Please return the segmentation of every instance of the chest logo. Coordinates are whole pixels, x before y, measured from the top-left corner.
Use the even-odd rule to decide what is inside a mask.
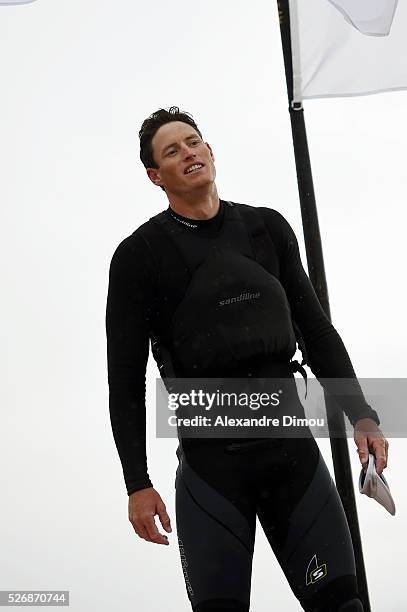
[[[248,293],[243,293],[238,296],[219,301],[219,305],[221,306],[233,303],[255,299],[259,298],[261,294],[260,292],[253,293],[247,292]]]

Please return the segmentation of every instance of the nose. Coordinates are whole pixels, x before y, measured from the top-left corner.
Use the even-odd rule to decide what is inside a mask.
[[[186,144],[184,144],[183,147],[183,156],[185,160],[187,160],[191,158],[194,158],[196,155],[193,149]]]

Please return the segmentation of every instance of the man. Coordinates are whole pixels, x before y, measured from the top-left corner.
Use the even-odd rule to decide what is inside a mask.
[[[324,313],[301,263],[296,236],[287,221],[276,210],[226,202],[218,196],[213,152],[190,115],[173,106],[168,110],[160,109],[145,120],[140,131],[140,156],[151,182],[165,191],[169,208],[141,226],[118,245],[111,261],[106,315],[110,415],[114,437],[121,461],[129,498],[129,519],[138,535],[147,541],[168,545],[168,537],[158,531],[153,517],[157,514],[164,530],[171,533],[170,519],[159,493],[153,487],[147,472],[145,432],[145,374],[150,340],[162,376],[287,378],[290,405],[294,414],[303,414],[294,383],[292,357],[295,351],[294,320],[307,350],[309,366],[319,379],[350,379],[354,392],[351,398],[342,398],[342,407],[355,428],[354,436],[362,465],[367,466],[369,449],[374,454],[378,474],[386,467],[388,444],[378,426],[378,415],[366,403],[344,344]],[[183,573],[190,603],[195,612],[232,610],[246,612],[249,608],[252,557],[257,516],[296,597],[307,612],[363,612],[357,593],[355,564],[349,530],[339,496],[312,435],[305,433],[302,438],[236,439],[180,439],[176,485],[177,532]],[[206,301],[212,291],[215,301]]]

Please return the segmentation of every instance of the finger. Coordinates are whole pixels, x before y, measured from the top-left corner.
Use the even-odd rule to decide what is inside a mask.
[[[368,454],[369,456],[367,438],[364,436],[358,436],[354,438],[357,446],[357,451],[359,455],[359,458],[360,462],[364,468],[367,467],[368,461]]]
[[[165,530],[166,531],[170,533],[172,530],[171,525],[170,518],[166,510],[166,508],[164,504],[157,506],[157,511],[161,524]]]
[[[150,541],[149,535],[143,525],[135,521],[133,522],[131,521],[135,532],[140,538],[146,540],[146,541]]]
[[[144,539],[150,543],[151,539],[146,527],[146,523],[150,517],[153,521],[153,515],[150,511],[150,514],[144,514],[136,513],[133,515],[129,515],[129,519],[132,524],[135,531],[140,538]]]
[[[375,440],[372,442],[373,452],[375,456],[375,465],[376,471],[379,475],[387,465],[387,455],[385,445],[385,440]]]
[[[169,543],[166,535],[160,534],[155,523],[154,518],[151,516],[145,520],[143,524],[150,538],[150,541],[159,544],[163,544],[167,545]]]
[[[148,542],[151,542],[151,539],[147,531],[144,526],[141,526],[139,529],[139,534],[140,538],[141,538]]]

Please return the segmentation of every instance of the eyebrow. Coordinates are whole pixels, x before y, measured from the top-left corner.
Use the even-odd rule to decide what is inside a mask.
[[[172,147],[177,146],[177,143],[172,143],[168,145],[167,145],[162,149],[161,154],[163,155],[166,151],[168,149]],[[199,135],[197,134],[192,134],[183,139],[186,141],[191,140],[189,139],[199,138]]]

